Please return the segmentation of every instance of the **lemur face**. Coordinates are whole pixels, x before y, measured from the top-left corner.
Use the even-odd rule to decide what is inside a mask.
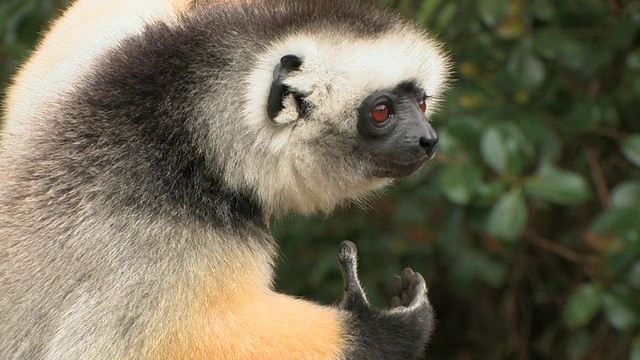
[[[433,156],[436,150],[438,139],[436,132],[430,124],[426,115],[427,105],[427,96],[425,91],[412,82],[407,82],[390,89],[376,91],[365,99],[358,109],[358,149],[371,158],[371,174],[376,177],[385,178],[396,178],[408,176],[420,168],[422,164]]]
[[[278,168],[269,184],[271,190],[279,180],[287,185],[286,199],[299,198],[305,207],[327,209],[347,200],[357,200],[396,179],[411,175],[433,156],[436,150],[438,137],[429,120],[442,96],[448,77],[448,60],[426,34],[402,24],[376,36],[364,37],[344,32],[314,30],[313,34],[302,31],[280,40],[257,59],[258,65],[248,79],[250,90],[245,113],[253,126],[258,125],[267,135],[268,143],[260,149],[270,149],[265,155]]]
[[[294,124],[301,127],[305,121],[323,121],[327,127],[346,130],[349,138],[356,138],[356,151],[371,160],[371,176],[395,178],[409,175],[434,154],[437,144],[437,134],[428,122],[428,116],[433,112],[434,100],[440,95],[446,68],[436,47],[406,36],[393,44],[381,39],[358,40],[351,42],[347,35],[346,40],[326,39],[318,40],[317,35],[315,39],[302,45],[296,44],[290,48],[299,48],[299,53],[284,54],[274,66],[273,77],[267,103],[267,113],[270,120],[279,125]]]

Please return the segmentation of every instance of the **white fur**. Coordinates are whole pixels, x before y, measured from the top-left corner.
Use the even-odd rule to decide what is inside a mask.
[[[7,149],[13,149],[21,143],[13,143],[13,139],[20,139],[22,133],[27,132],[34,124],[32,120],[40,113],[48,112],[51,105],[61,101],[61,97],[73,89],[79,81],[98,61],[103,54],[128,36],[141,32],[145,25],[152,21],[164,20],[168,23],[174,23],[178,18],[178,14],[190,5],[190,0],[84,0],[75,2],[52,26],[29,59],[21,68],[8,91],[5,106],[5,123],[2,130]]]
[[[435,108],[447,80],[448,60],[436,44],[423,32],[401,22],[395,28],[382,36],[361,38],[337,29],[316,29],[286,36],[263,51],[252,74],[246,79],[242,124],[230,127],[209,137],[221,136],[246,140],[238,144],[214,145],[213,153],[224,160],[227,180],[233,187],[254,189],[265,206],[272,211],[297,211],[305,213],[330,210],[344,201],[361,199],[372,190],[378,189],[389,183],[389,179],[377,179],[363,176],[364,169],[355,168],[353,163],[323,159],[316,155],[318,149],[307,145],[321,139],[316,138],[325,126],[323,120],[347,134],[355,134],[356,108],[366,96],[379,89],[392,87],[403,81],[412,80],[424,88],[428,97],[428,114]],[[83,0],[75,3],[53,27],[32,57],[22,68],[8,94],[3,139],[5,150],[18,152],[22,147],[23,132],[29,131],[34,113],[47,111],[78,83],[82,76],[99,62],[99,57],[126,37],[141,31],[147,22],[159,20],[172,24],[191,1],[187,0],[117,0],[106,2],[102,0]],[[324,119],[314,124],[299,126],[294,102],[290,98],[274,123],[266,116],[266,105],[274,68],[282,56],[293,53],[303,59],[303,67],[284,82],[299,92],[308,94],[307,100],[314,105],[313,119]],[[237,108],[222,108],[220,103],[205,105],[204,118],[212,111],[228,119],[237,118]],[[348,150],[347,144],[324,144],[338,147],[334,151]]]
[[[329,123],[347,134],[356,134],[356,110],[361,102],[374,91],[393,87],[405,81],[415,81],[427,94],[427,115],[432,114],[446,86],[449,70],[448,60],[439,47],[424,33],[401,24],[383,36],[367,38],[357,37],[334,30],[294,34],[273,45],[261,56],[257,67],[246,81],[245,113],[246,128],[254,130],[256,142],[245,161],[232,161],[226,174],[229,183],[256,189],[264,204],[274,211],[296,211],[300,212],[329,211],[344,201],[360,199],[371,191],[387,185],[391,180],[366,177],[362,169],[353,169],[351,163],[316,158],[314,145],[325,124]],[[308,94],[307,99],[313,106],[312,120],[296,122],[298,115],[291,100],[285,101],[285,108],[275,120],[279,127],[269,120],[266,113],[268,95],[273,77],[273,70],[281,57],[290,53],[301,57],[303,62],[300,70],[291,72],[283,82],[300,93]]]
[[[261,122],[265,120],[266,102],[272,78],[273,68],[282,56],[292,53],[303,58],[301,71],[293,73],[284,83],[303,93],[311,93],[309,100],[318,106],[319,116],[334,116],[344,110],[358,104],[371,93],[377,90],[396,86],[403,81],[414,80],[426,91],[432,106],[428,107],[428,113],[432,112],[436,101],[442,94],[449,75],[448,59],[443,53],[439,46],[423,33],[407,27],[399,27],[385,36],[376,38],[358,38],[345,34],[328,32],[309,34],[295,34],[272,46],[262,57],[261,66],[255,70],[248,82],[250,90],[247,94],[248,103],[247,114],[248,121]]]

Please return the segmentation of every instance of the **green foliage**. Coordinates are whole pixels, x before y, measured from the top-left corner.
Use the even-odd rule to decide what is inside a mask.
[[[494,236],[505,240],[514,241],[518,239],[524,232],[528,215],[524,196],[520,190],[514,189],[504,194],[496,203],[492,208],[489,213],[487,221],[487,231]]]
[[[638,338],[637,336],[633,342],[632,347],[632,348],[630,356],[630,360],[640,360],[640,335]]]
[[[603,296],[601,286],[598,284],[586,283],[578,288],[571,296],[565,308],[564,315],[564,321],[567,327],[572,329],[582,327],[588,324],[596,315],[601,309]]]
[[[590,191],[585,179],[579,174],[554,167],[546,163],[542,163],[538,172],[534,176],[527,180],[525,186],[529,193],[551,203],[566,205],[576,205],[582,203],[590,198]]]
[[[629,137],[622,141],[621,145],[621,149],[624,154],[629,160],[635,164],[640,167],[640,135],[634,135]]]
[[[444,41],[456,64],[455,83],[434,123],[441,137],[439,155],[417,174],[399,183],[385,196],[371,201],[367,209],[349,208],[327,218],[290,218],[275,221],[274,232],[282,244],[283,257],[278,270],[278,287],[288,292],[331,303],[340,297],[342,282],[335,256],[339,241],[349,239],[360,247],[362,279],[374,304],[385,307],[390,297],[392,276],[407,265],[423,273],[430,284],[430,294],[440,320],[430,351],[432,359],[480,358],[605,359],[640,360],[640,3],[636,0],[385,0],[382,5],[394,7],[425,26]],[[4,0],[0,5],[0,79],[4,83],[44,27],[44,19],[54,15],[63,1],[41,0]]]
[[[42,32],[46,27],[48,20],[58,13],[68,1],[64,0],[5,0],[0,2],[0,87],[3,87],[7,82],[10,75],[33,47]]]

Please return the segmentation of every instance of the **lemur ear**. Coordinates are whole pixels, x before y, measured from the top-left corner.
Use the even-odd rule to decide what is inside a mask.
[[[291,55],[286,55],[281,58],[280,60],[280,64],[279,65],[286,70],[289,71],[299,70],[299,69],[302,64],[302,59],[295,55],[289,54]]]
[[[291,90],[287,85],[283,84],[283,79],[290,73],[299,70],[303,62],[301,58],[296,55],[290,54],[282,57],[279,63],[274,67],[273,74],[273,81],[271,85],[267,106],[267,112],[270,120],[274,122],[276,118],[285,107],[285,102],[290,94],[297,105],[298,118],[304,115],[306,111],[306,107],[304,104],[304,95]],[[278,121],[279,125],[284,122]]]

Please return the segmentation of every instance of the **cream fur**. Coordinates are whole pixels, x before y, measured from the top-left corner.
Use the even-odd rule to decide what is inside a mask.
[[[433,114],[445,90],[449,75],[449,60],[438,45],[424,33],[400,24],[389,33],[377,38],[360,38],[334,30],[319,30],[313,33],[294,34],[271,46],[261,56],[257,67],[246,81],[246,88],[244,116],[247,128],[255,132],[254,152],[246,152],[251,159],[243,159],[241,149],[233,155],[226,173],[229,183],[255,188],[266,206],[274,211],[292,211],[306,213],[321,211],[328,212],[344,201],[360,199],[389,183],[388,179],[376,179],[363,176],[361,169],[354,169],[351,164],[335,161],[328,165],[315,156],[317,137],[328,124],[347,134],[356,134],[356,109],[367,96],[376,90],[393,87],[404,81],[415,81],[427,93],[427,115]],[[281,57],[288,54],[299,55],[303,60],[301,70],[293,73],[284,81],[289,87],[308,95],[307,99],[313,105],[312,124],[296,124],[297,112],[291,99],[285,102],[286,107],[275,120],[276,126],[266,116],[266,101],[273,76],[273,69]],[[325,174],[319,170],[324,166],[334,171]],[[268,153],[268,157],[261,157],[260,153]]]

